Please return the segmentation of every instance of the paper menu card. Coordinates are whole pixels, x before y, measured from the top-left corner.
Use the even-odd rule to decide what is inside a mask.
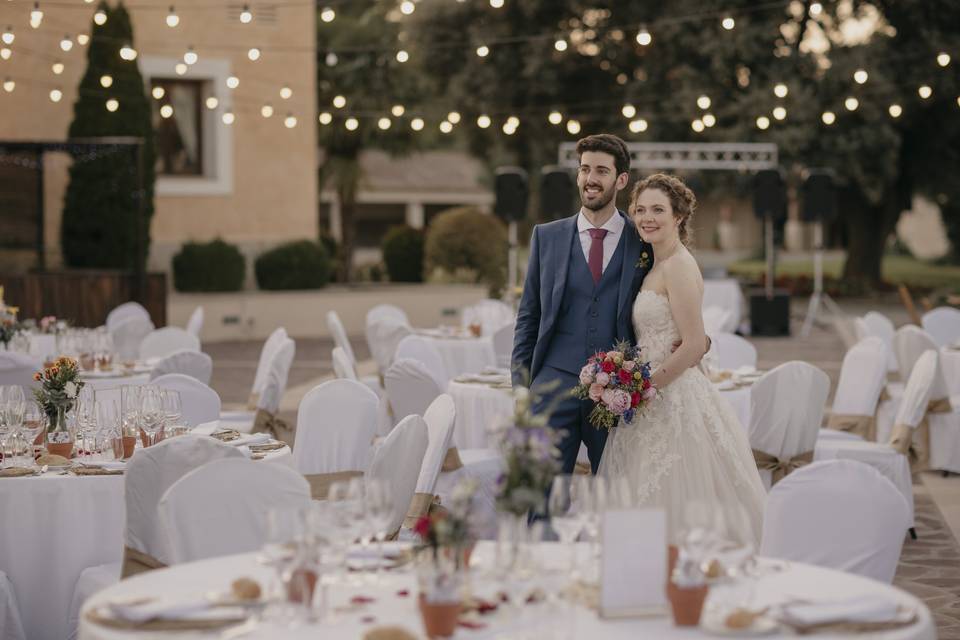
[[[662,509],[624,509],[608,511],[603,515],[599,612],[601,617],[626,617],[665,614],[668,610],[665,590],[667,565],[666,515]]]

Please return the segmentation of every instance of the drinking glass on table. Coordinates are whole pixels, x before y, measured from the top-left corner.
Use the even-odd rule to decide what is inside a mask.
[[[165,426],[168,431],[168,435],[178,435],[183,428],[182,407],[182,400],[179,392],[174,390],[164,389],[161,392],[161,398],[165,416]]]
[[[574,543],[584,526],[584,520],[580,511],[586,507],[578,494],[583,488],[583,483],[576,482],[574,476],[566,474],[557,474],[553,480],[548,499],[548,510],[551,526],[556,533],[560,542],[569,552],[570,559],[568,567],[572,574],[576,572],[576,549]]]
[[[123,437],[121,414],[118,402],[114,399],[107,398],[97,402],[98,416],[98,427],[101,439],[106,443],[105,452],[109,452],[115,460],[122,460],[124,456]]]
[[[34,456],[36,447],[35,442],[44,429],[44,415],[40,406],[34,400],[30,400],[25,403],[21,431],[27,442],[27,449],[29,457],[28,466],[33,466],[35,458]]]
[[[161,391],[158,387],[150,385],[144,385],[139,395],[138,424],[147,436],[148,446],[155,444],[158,440],[165,423],[166,416],[163,405]]]
[[[302,514],[302,509],[287,506],[270,508],[266,515],[266,537],[259,557],[260,563],[274,568],[276,575],[270,595],[275,602],[271,607],[279,619],[289,619],[288,590],[290,582],[300,550],[300,545],[304,542],[306,524]]]

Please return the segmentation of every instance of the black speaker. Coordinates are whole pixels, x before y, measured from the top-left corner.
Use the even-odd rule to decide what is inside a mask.
[[[751,331],[751,335],[758,336],[790,336],[790,296],[786,290],[776,289],[772,298],[767,298],[765,291],[761,289],[751,289],[749,293],[749,300]]]
[[[556,165],[544,166],[541,173],[540,188],[540,203],[541,217],[546,220],[553,220],[568,216],[577,209],[574,202],[576,192],[574,180],[570,172],[564,168]]]
[[[755,215],[759,218],[771,217],[775,220],[786,219],[786,194],[784,181],[781,172],[775,168],[758,171],[753,180],[753,202]]]
[[[501,167],[495,171],[495,203],[494,212],[499,216],[508,221],[518,221],[524,219],[527,213],[528,191],[528,180],[526,171],[518,167]]]
[[[808,170],[803,187],[803,203],[802,214],[803,220],[810,222],[817,221],[830,222],[836,217],[836,195],[834,185],[834,173],[828,169],[814,168]]]

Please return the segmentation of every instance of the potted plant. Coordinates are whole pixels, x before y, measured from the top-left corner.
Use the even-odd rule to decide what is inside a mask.
[[[677,556],[667,584],[667,596],[670,602],[674,620],[675,626],[695,626],[699,625],[702,609],[709,590],[706,576],[701,568],[701,563],[685,549],[681,548]]]
[[[67,414],[72,410],[78,396],[85,383],[79,378],[79,369],[77,361],[68,357],[61,357],[34,375],[34,379],[40,383],[40,388],[34,390],[34,397],[46,415],[47,421],[46,447],[49,453],[70,459],[72,453],[74,440],[73,435],[67,425]]]

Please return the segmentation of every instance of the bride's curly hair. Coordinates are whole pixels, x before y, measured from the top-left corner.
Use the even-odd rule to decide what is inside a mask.
[[[641,193],[649,189],[659,190],[666,194],[670,201],[674,216],[679,219],[679,238],[684,245],[689,245],[693,234],[689,229],[689,223],[695,212],[697,203],[696,197],[692,191],[679,177],[667,174],[657,173],[648,176],[636,183],[631,193],[630,202],[630,209],[631,215]]]

